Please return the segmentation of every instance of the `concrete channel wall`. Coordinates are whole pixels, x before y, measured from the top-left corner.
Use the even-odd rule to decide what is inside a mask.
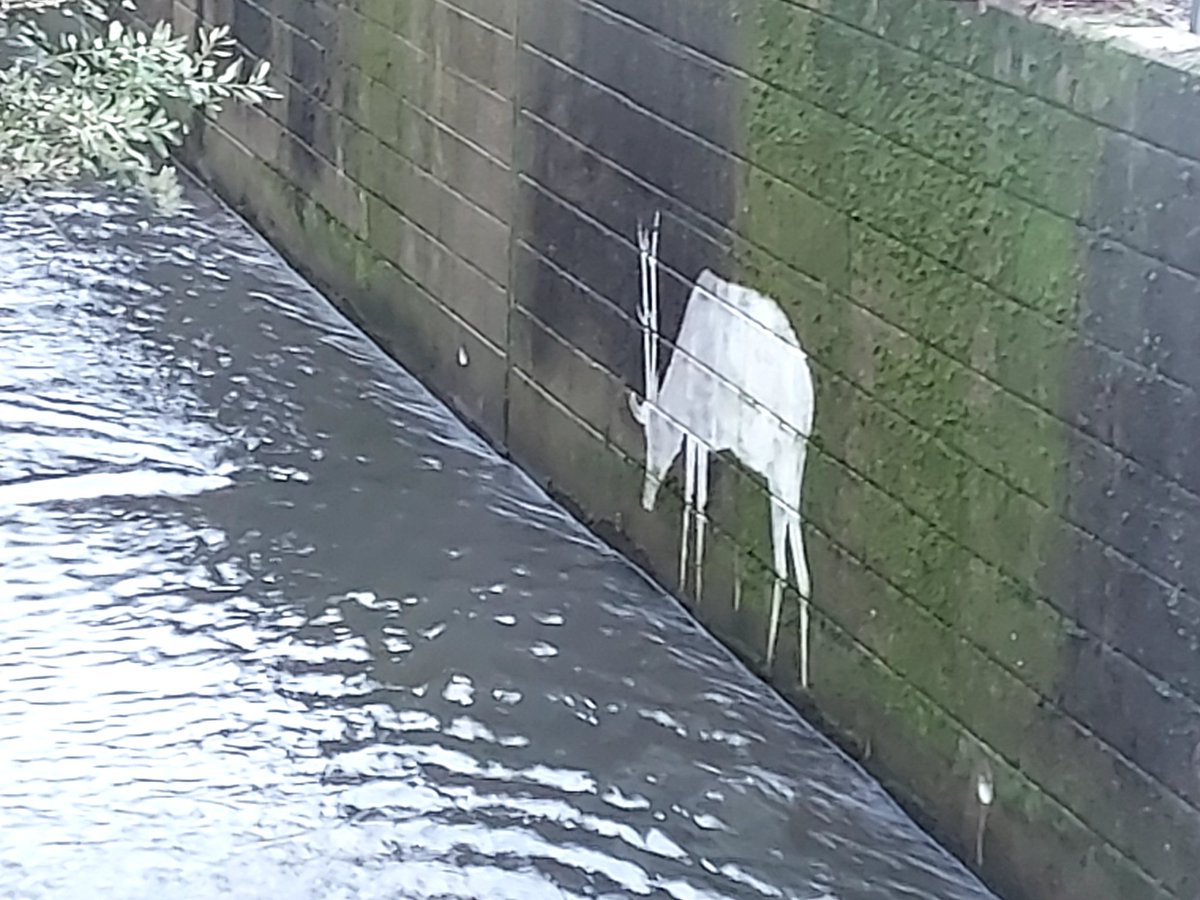
[[[1192,900],[1200,895],[1200,111],[1200,77],[1049,24],[947,0],[177,0],[142,0],[142,17],[230,24],[248,54],[271,60],[286,99],[261,111],[232,108],[199,128],[188,152],[199,169],[301,268],[473,423],[683,597],[702,621],[803,708],[818,715],[914,811],[1006,896],[1053,900]],[[646,464],[666,481],[646,491]]]

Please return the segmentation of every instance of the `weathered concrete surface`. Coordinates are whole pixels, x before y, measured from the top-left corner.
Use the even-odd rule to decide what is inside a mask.
[[[1041,21],[942,0],[358,0],[143,0],[145,17],[230,22],[247,52],[271,59],[287,101],[262,111],[232,109],[200,129],[189,153],[225,195],[471,421],[688,599],[704,622],[797,701],[820,714],[912,808],[1005,893],[1042,900],[1196,897],[1200,884],[1200,406],[1200,250],[1200,141],[1194,125],[1200,77]],[[702,269],[757,291],[785,312],[816,383],[816,420],[803,473],[802,530],[813,587],[809,629],[794,584],[786,594],[780,636],[769,654],[774,551],[765,481],[733,446],[712,448],[700,598],[691,566],[679,582],[685,480],[681,458],[651,513],[640,506],[646,440],[625,399],[646,394],[637,227],[661,216],[658,280],[661,375],[680,354],[671,352]],[[980,840],[980,779],[995,785]],[[745,353],[748,369],[772,354],[770,341]],[[742,410],[769,408],[772,397],[751,397]]]

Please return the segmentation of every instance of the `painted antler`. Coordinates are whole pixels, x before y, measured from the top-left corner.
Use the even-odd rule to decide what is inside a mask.
[[[661,220],[660,213],[656,213],[651,227],[647,228],[639,224],[637,231],[638,236],[641,289],[637,314],[642,331],[645,399],[642,403],[631,395],[630,402],[635,419],[644,424],[647,415],[646,406],[657,402],[659,388],[658,369],[659,320],[658,315],[658,248]]]

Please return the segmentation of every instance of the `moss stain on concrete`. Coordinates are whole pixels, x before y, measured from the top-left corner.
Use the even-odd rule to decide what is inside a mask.
[[[912,742],[886,752],[893,778],[916,785],[936,778],[945,762],[968,773],[991,742],[1012,759],[1025,752],[1034,772],[1068,772],[1038,745],[1040,720],[1037,693],[1053,693],[1068,627],[1035,590],[1058,549],[1070,431],[1060,418],[1087,248],[1077,221],[1087,210],[1104,134],[1096,124],[999,83],[910,52],[925,27],[949,28],[933,3],[907,0],[903,17],[887,3],[797,3],[756,0],[745,20],[749,85],[744,120],[746,171],[735,252],[739,280],[782,302],[813,361],[817,390],[816,435],[805,482],[816,607],[825,624],[813,632],[814,698],[838,724]],[[1033,780],[1004,778],[996,799],[998,819],[1024,823],[1030,834],[1058,832],[1065,813]],[[760,526],[768,511],[761,485],[746,482],[735,502],[737,538],[763,559],[770,559]],[[975,31],[963,62],[1008,71],[1019,35],[994,30],[989,48]],[[849,659],[866,652],[894,673],[889,679],[857,677]],[[916,791],[953,832],[947,791]],[[855,18],[888,39],[883,41],[832,16]],[[878,722],[852,712],[859,705],[873,710]],[[1006,738],[1016,730],[1028,748]]]

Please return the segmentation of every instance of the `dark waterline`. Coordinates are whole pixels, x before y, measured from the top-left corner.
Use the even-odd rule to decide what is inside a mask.
[[[984,898],[992,895],[903,815],[875,784],[691,622],[686,614],[498,457],[279,260],[245,225],[194,189],[186,213],[157,220],[126,200],[62,195],[45,213],[0,211],[0,727],[0,896],[23,898],[719,898]]]

